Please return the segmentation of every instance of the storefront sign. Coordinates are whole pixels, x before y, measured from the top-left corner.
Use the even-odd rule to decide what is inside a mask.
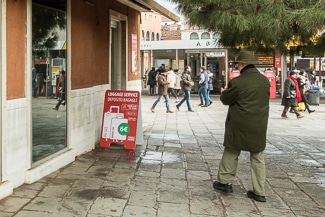
[[[100,141],[100,147],[109,147],[112,143],[117,144],[122,144],[127,149],[135,149],[136,145],[137,125],[138,121],[138,117],[140,94],[138,91],[114,90],[107,90],[105,94],[104,102],[104,106],[102,120],[102,125]]]

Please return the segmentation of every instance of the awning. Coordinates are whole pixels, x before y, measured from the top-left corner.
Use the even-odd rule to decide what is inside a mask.
[[[153,0],[117,0],[117,1],[134,9],[141,12],[148,12],[151,10],[155,11],[168,18],[174,21],[178,22],[180,21],[180,17],[173,13],[169,10],[165,8]]]

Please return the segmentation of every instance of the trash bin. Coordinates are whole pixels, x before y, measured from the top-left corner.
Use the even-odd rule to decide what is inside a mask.
[[[319,90],[312,90],[307,96],[308,101],[310,105],[319,105],[320,97],[321,94]]]

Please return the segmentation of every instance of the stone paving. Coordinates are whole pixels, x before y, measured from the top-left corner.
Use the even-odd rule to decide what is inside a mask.
[[[135,217],[277,217],[325,217],[325,139],[324,135],[325,123],[325,104],[311,107],[317,109],[315,113],[302,112],[306,117],[297,120],[293,114],[289,114],[289,119],[280,119],[282,109],[279,98],[270,100],[270,115],[267,139],[266,158],[267,179],[266,188],[266,203],[260,203],[247,198],[246,191],[252,188],[251,184],[248,153],[244,152],[240,155],[237,176],[233,184],[234,193],[227,195],[214,190],[211,186],[217,175],[219,161],[222,155],[223,145],[224,122],[228,107],[223,105],[217,96],[212,96],[213,104],[206,108],[198,107],[199,101],[197,95],[192,95],[192,102],[194,113],[187,112],[185,103],[177,112],[172,98],[171,106],[175,109],[175,113],[167,114],[163,100],[156,106],[156,113],[151,113],[149,109],[156,97],[143,95],[141,100],[144,138],[144,145],[138,145],[135,151],[128,151],[119,145],[104,149],[97,147],[92,151],[77,158],[75,162],[32,184],[26,184],[14,190],[14,194],[0,201],[0,217],[33,217]]]

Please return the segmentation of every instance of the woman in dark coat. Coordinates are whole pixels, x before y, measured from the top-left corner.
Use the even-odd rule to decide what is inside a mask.
[[[308,100],[307,98],[305,84],[306,86],[306,74],[305,70],[301,69],[299,73],[299,77],[298,75],[297,79],[299,87],[299,90],[302,98],[302,102],[303,102],[305,106],[305,110],[306,110],[310,113],[315,112],[315,110],[310,109]]]
[[[156,76],[157,74],[154,67],[152,67],[152,68],[148,74],[148,78],[147,85],[149,85],[150,86],[149,93],[151,96],[154,95],[155,91],[156,80]]]
[[[298,103],[298,102],[302,100],[297,79],[298,71],[293,70],[289,72],[289,77],[285,80],[284,85],[284,89],[281,106],[282,104],[284,107],[281,117],[284,118],[288,118],[287,113],[290,107],[299,119],[300,118],[304,117],[297,111]]]

